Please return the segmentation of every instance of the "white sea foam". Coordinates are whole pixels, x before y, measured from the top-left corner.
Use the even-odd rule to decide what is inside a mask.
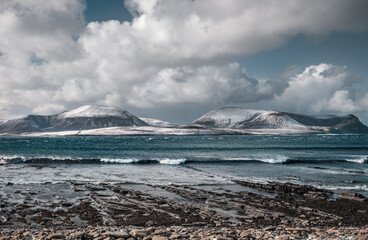
[[[368,191],[368,186],[365,184],[361,184],[363,185],[347,186],[332,186],[328,185],[320,186],[319,187],[330,190],[336,190],[353,191]]]
[[[26,158],[24,156],[12,155],[0,155],[0,164],[3,165],[8,163],[13,160],[20,160],[24,161]]]
[[[267,163],[278,164],[287,162],[288,159],[289,158],[283,155],[274,155],[276,156],[268,157],[264,157],[257,159],[256,160]]]
[[[19,159],[19,158],[22,159],[24,158],[24,156],[12,155],[0,155],[0,159],[4,160]]]
[[[167,158],[163,159],[158,159],[159,163],[162,164],[173,165],[177,165],[184,164],[186,160],[187,159],[182,158],[178,159],[172,159]]]
[[[351,162],[363,164],[363,163],[367,163],[368,161],[368,156],[364,155],[362,156],[351,156],[354,158],[350,158],[346,159],[346,161]]]
[[[278,163],[283,163],[287,162],[288,158],[284,156],[277,156],[274,158],[269,158],[259,159],[259,161],[267,163],[277,164]]]
[[[153,161],[154,164],[156,162],[160,164],[171,165],[177,165],[184,164],[186,160],[187,159],[181,158],[177,159],[163,158],[157,158],[149,160],[140,159],[132,158],[121,159],[107,158],[103,158],[102,157],[101,162],[110,163],[117,163],[126,164],[143,162],[147,162],[149,163]]]
[[[251,161],[256,159],[250,158],[246,158],[238,157],[240,158],[233,157],[235,158],[224,158],[225,161]]]
[[[268,157],[270,156],[265,157],[261,157],[245,158],[226,158],[223,160],[230,161],[259,161],[261,162],[274,164],[277,163],[283,163],[287,162],[288,158],[288,157],[281,155],[275,155],[277,156]]]
[[[121,163],[123,164],[136,163],[140,161],[141,160],[133,158],[121,159],[113,159],[107,158],[103,158],[102,157],[101,162],[112,163]]]

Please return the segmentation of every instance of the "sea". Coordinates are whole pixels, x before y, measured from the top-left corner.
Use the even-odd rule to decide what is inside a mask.
[[[184,136],[78,136],[56,137],[40,137],[0,136],[0,183],[9,185],[18,184],[24,185],[39,183],[60,183],[74,181],[100,183],[104,182],[113,183],[142,184],[158,185],[167,184],[190,185],[211,185],[234,184],[232,180],[241,180],[254,182],[267,183],[273,181],[312,185],[321,188],[332,190],[336,193],[351,191],[360,193],[368,197],[368,135],[359,134],[343,135],[316,134],[312,135],[206,135]]]

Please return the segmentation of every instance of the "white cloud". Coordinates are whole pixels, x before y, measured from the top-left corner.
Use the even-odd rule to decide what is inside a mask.
[[[141,107],[153,107],[162,104],[193,103],[200,103],[204,105],[213,104],[221,105],[225,103],[254,102],[260,99],[268,99],[273,97],[274,91],[269,81],[258,81],[247,76],[244,69],[243,70],[237,62],[225,65],[219,66],[215,65],[203,66],[195,68],[191,67],[168,68],[161,71],[151,79],[147,80],[144,84],[134,86],[131,93],[128,97],[128,103],[134,106]]]
[[[356,103],[350,98],[349,93],[347,90],[340,90],[335,92],[331,99],[329,100],[327,108],[336,111],[349,113],[350,112],[354,112],[363,110],[361,105]]]
[[[291,78],[290,77],[289,85],[280,96],[275,96],[275,103],[285,109],[296,112],[305,112],[314,113],[327,112],[348,113],[362,111],[366,108],[363,107],[363,100],[354,100],[355,84],[362,81],[361,77],[354,75],[347,71],[346,67],[342,67],[329,64],[320,64],[308,67],[301,73]]]
[[[352,88],[354,82],[346,80],[351,75],[343,68],[328,65],[327,69],[321,70],[325,65],[313,66],[297,76],[292,70],[279,79],[259,80],[249,77],[234,59],[281,46],[298,34],[321,36],[337,31],[356,31],[368,27],[368,16],[365,11],[368,1],[353,0],[297,1],[253,1],[235,0],[230,2],[221,0],[183,1],[160,0],[154,1],[128,0],[126,4],[135,17],[131,23],[115,21],[85,23],[83,17],[84,3],[78,0],[3,0],[0,5],[0,119],[26,113],[50,113],[84,104],[97,103],[120,106],[136,110],[149,108],[160,111],[193,102],[197,109],[228,104],[241,104],[269,100],[278,95],[277,101],[289,109],[306,109],[314,112],[332,110],[339,101],[350,100],[355,104]],[[302,87],[309,88],[316,84],[322,89],[306,94],[298,89]],[[344,109],[354,109],[349,102]]]

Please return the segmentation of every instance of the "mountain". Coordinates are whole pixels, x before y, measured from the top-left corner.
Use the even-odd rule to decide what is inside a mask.
[[[325,132],[348,133],[368,133],[368,127],[361,123],[357,117],[351,114],[346,116],[324,115],[306,115],[275,111],[255,110],[231,107],[211,111],[198,119],[188,126],[206,127],[213,128],[247,129],[288,129],[304,131],[318,131]]]
[[[53,135],[158,135],[166,134],[175,135],[216,134],[273,134],[304,133],[368,133],[368,127],[361,123],[357,117],[353,115],[340,116],[330,115],[306,115],[276,111],[258,110],[231,107],[214,110],[204,115],[190,124],[182,126],[178,126],[168,122],[150,118],[139,118],[120,108],[97,105],[87,105],[57,114],[45,116],[39,115],[29,115],[23,118],[12,120],[0,121],[0,134],[23,134],[32,136]]]
[[[160,119],[146,118],[139,118],[142,120],[148,124],[148,125],[156,127],[173,127],[178,126],[174,124],[166,121],[158,120]]]
[[[36,132],[58,131],[79,130],[101,128],[121,126],[147,126],[148,124],[135,116],[124,110],[116,107],[111,107],[99,105],[86,105],[72,110],[63,112],[55,115],[46,116],[38,115],[29,115],[24,118],[6,121],[6,122],[0,125],[0,133],[13,133]]]

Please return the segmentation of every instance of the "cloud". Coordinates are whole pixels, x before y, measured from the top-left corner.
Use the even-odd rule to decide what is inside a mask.
[[[337,66],[330,64],[323,64],[313,65],[307,68],[302,72],[290,78],[289,85],[280,95],[275,97],[275,104],[280,106],[288,111],[316,113],[327,112],[347,113],[364,111],[364,98],[355,101],[356,84],[363,80],[361,77],[350,73],[346,67]]]
[[[248,56],[284,45],[296,35],[324,36],[337,31],[359,31],[368,27],[367,0],[285,1],[231,1],[213,0],[193,1],[189,0],[177,1],[166,0],[148,1],[129,0],[125,3],[134,16],[132,22],[109,21],[85,23],[83,16],[84,2],[77,0],[60,0],[56,1],[42,0],[2,0],[0,6],[0,118],[8,118],[31,112],[46,114],[86,104],[96,103],[120,106],[139,112],[148,111],[163,112],[167,109],[180,109],[185,113],[187,108],[206,109],[226,105],[241,105],[275,100],[289,109],[314,111],[333,111],[339,103],[349,100],[355,105],[353,86],[359,79],[355,77],[353,82],[346,80],[349,75],[344,68],[328,65],[327,69],[322,69],[324,65],[307,69],[297,75],[295,67],[289,68],[277,78],[268,80],[251,78],[236,61],[237,56]],[[323,90],[307,92],[298,90],[301,86],[311,90],[313,84],[319,84]],[[358,110],[349,103],[343,108]]]
[[[213,65],[197,67],[188,67],[170,68],[164,69],[143,84],[134,86],[128,101],[131,105],[139,107],[154,107],[161,104],[194,103],[200,103],[204,105],[211,104],[220,105],[232,103],[253,102],[263,99],[270,99],[274,96],[273,82],[265,81],[260,81],[256,79],[248,77],[244,69],[237,63],[232,63],[219,66]]]

